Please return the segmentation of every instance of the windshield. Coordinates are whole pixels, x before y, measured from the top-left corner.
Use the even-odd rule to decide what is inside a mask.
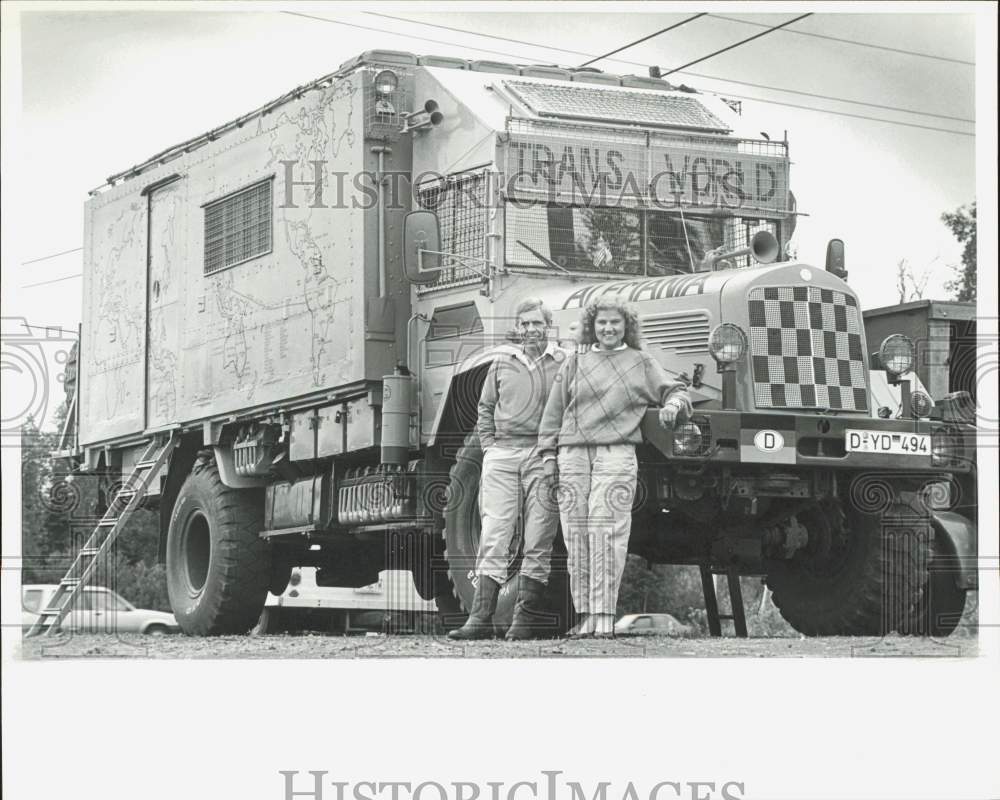
[[[776,221],[715,215],[681,214],[676,211],[598,207],[567,207],[554,204],[534,204],[527,208],[512,202],[506,205],[506,263],[511,266],[524,266],[617,274],[662,276],[694,272],[709,251],[722,247],[729,250],[744,246],[756,231],[763,229],[779,235]],[[733,266],[747,266],[747,258],[743,257]]]

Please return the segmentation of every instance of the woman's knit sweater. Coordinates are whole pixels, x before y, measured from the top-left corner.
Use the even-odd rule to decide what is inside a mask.
[[[646,352],[627,347],[614,350],[592,349],[582,353],[571,354],[562,365],[544,409],[538,440],[539,450],[544,454],[554,452],[557,446],[642,443],[640,424],[649,406],[663,406],[669,401],[678,407],[678,418],[682,420],[691,415],[691,403],[683,383],[671,380],[656,360]]]

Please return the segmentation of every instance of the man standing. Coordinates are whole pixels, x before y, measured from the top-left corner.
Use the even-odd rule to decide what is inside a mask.
[[[480,486],[481,539],[477,555],[477,583],[472,608],[466,624],[448,634],[450,639],[463,640],[493,638],[493,617],[500,587],[506,579],[511,547],[518,519],[523,519],[524,543],[513,622],[505,637],[510,640],[535,638],[541,634],[540,624],[544,618],[542,603],[550,571],[551,552],[559,520],[557,503],[545,497],[544,471],[537,445],[538,430],[545,403],[566,354],[548,339],[553,316],[540,299],[533,298],[522,301],[515,310],[517,330],[522,340],[521,348],[512,348],[494,360],[486,378],[479,403],[477,428],[484,453]]]

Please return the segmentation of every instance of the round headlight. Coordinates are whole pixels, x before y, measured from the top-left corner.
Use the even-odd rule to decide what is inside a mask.
[[[737,325],[730,323],[722,323],[714,328],[709,337],[708,347],[710,355],[721,364],[728,364],[733,363],[741,359],[747,350],[747,337],[743,330]]]
[[[393,93],[396,89],[398,85],[398,78],[396,74],[390,70],[383,70],[376,75],[374,82],[375,92],[381,95],[388,95]]]
[[[673,450],[675,455],[697,455],[701,449],[701,442],[702,436],[700,428],[694,423],[689,422],[679,426],[674,430],[673,437]]]
[[[912,340],[900,334],[894,334],[884,339],[880,347],[879,356],[883,369],[898,376],[911,371],[914,363],[914,346]]]
[[[917,418],[925,418],[929,416],[934,404],[929,395],[924,392],[918,390],[911,393],[911,408],[913,416]]]

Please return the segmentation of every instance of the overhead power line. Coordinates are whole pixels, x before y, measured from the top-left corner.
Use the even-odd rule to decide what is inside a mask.
[[[974,66],[975,62],[890,47],[876,44],[860,42],[854,40],[798,30],[785,30],[785,32],[798,35],[830,40],[836,42],[914,56],[921,57]],[[441,29],[489,37],[497,40],[540,47],[548,47],[545,45],[534,44],[516,39],[481,33],[464,29],[415,20],[376,12],[366,11],[366,15],[378,16]],[[709,13],[709,17],[761,27],[770,27],[765,24]],[[558,47],[549,47],[549,49],[558,50],[576,55],[590,56],[590,54]],[[612,59],[623,63],[644,66],[635,62],[618,59]]]
[[[653,33],[622,46],[603,55],[592,58],[577,67],[582,68],[598,61],[602,60],[655,37],[663,33],[673,30],[699,18],[707,15],[707,12],[703,12],[694,15],[675,24],[657,31]]]
[[[974,124],[976,120],[909,108],[888,105],[762,84],[731,78],[726,78],[685,70],[685,74],[698,78],[735,84],[754,88],[828,100],[848,104],[872,107],[892,111]],[[591,57],[591,54],[581,51],[522,40],[508,38],[466,29],[426,22],[374,12],[364,12],[365,14],[444,30],[472,35],[579,56]],[[646,71],[649,64],[617,58],[608,58],[608,60],[641,68]],[[520,59],[525,56],[491,50],[484,50],[488,52]],[[418,39],[424,39],[414,35],[398,33],[396,35]],[[474,50],[482,49],[470,46]],[[765,102],[769,101],[752,98]]]
[[[21,285],[21,288],[32,288],[64,281],[79,277],[83,274],[81,273],[75,273],[73,274],[49,280],[28,284]]]
[[[934,131],[966,136],[974,136],[974,134],[950,129],[884,119],[808,106],[799,105],[761,98],[736,95],[726,91],[726,96],[733,98],[797,108],[809,111],[872,121],[900,126]],[[411,34],[387,31],[357,24],[295,12],[283,11],[279,13],[367,30],[377,30],[377,32],[415,40],[429,41],[454,46],[455,42],[443,42]],[[509,58],[520,59],[525,57],[509,53],[485,49],[469,45],[462,46],[470,49],[502,55]],[[534,46],[555,50],[562,50],[562,48],[554,48],[546,45],[532,44]],[[489,38],[493,38],[490,34],[471,33]],[[710,78],[719,81],[726,81],[726,78]],[[577,53],[581,55],[591,55],[586,53]],[[376,16],[386,16],[377,13]]]
[[[372,31],[383,35],[388,34],[411,39],[450,46],[454,46],[455,42],[424,37],[413,34],[400,33],[374,27],[298,12],[283,10],[278,13],[350,27],[357,29]],[[468,49],[508,57],[512,57],[510,53],[468,45],[462,45]],[[372,12],[363,12],[378,16],[386,16]]]
[[[74,330],[68,330],[56,325],[39,325],[29,324],[26,322],[21,322],[19,326],[29,329],[42,330],[47,332],[51,331],[55,331],[72,336],[78,336],[78,331]]]
[[[766,30],[721,49],[662,74],[662,78],[697,64],[746,44],[783,28],[808,17],[813,15],[810,12],[794,18],[778,25],[771,27]]]
[[[725,97],[764,103],[829,114],[919,129],[949,133],[969,137],[975,137],[975,133],[959,131],[951,129],[897,121],[888,119],[871,117],[870,116],[816,108],[816,107],[740,95],[726,92]]]
[[[975,62],[886,46],[823,34],[798,30],[788,30],[787,33],[816,38],[857,46],[912,56],[971,66],[975,66]],[[716,14],[708,14],[708,16],[718,19],[748,25],[763,27],[769,27],[765,24]]]
[[[60,256],[80,251],[84,248],[78,247],[68,250],[51,254],[23,262],[20,264],[24,266],[54,258]]]

